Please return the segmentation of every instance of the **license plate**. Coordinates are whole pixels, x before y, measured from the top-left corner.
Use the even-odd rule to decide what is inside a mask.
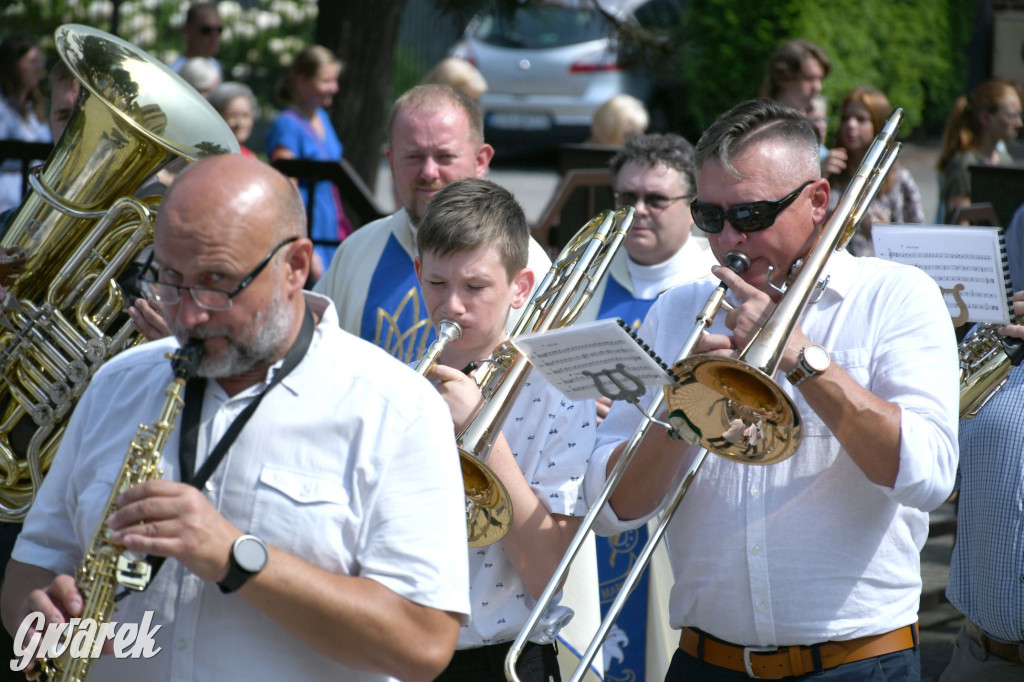
[[[551,128],[551,120],[548,115],[539,113],[521,112],[491,112],[487,118],[488,125],[495,128],[504,129],[527,130],[547,130]]]

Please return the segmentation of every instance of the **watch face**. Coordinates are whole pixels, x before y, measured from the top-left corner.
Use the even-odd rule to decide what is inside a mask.
[[[830,363],[830,357],[828,353],[822,346],[816,345],[809,345],[803,349],[804,362],[815,372],[822,372],[826,370]]]
[[[268,557],[268,553],[266,548],[261,541],[254,537],[250,536],[246,536],[239,539],[233,550],[234,558],[240,568],[250,573],[255,573],[260,571],[266,564]]]

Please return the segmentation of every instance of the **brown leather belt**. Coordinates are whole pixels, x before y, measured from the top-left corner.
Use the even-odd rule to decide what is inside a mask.
[[[1024,642],[1016,643],[1005,643],[993,640],[983,631],[971,621],[965,619],[965,628],[969,637],[987,653],[1005,661],[1018,664],[1024,663]]]
[[[750,677],[758,679],[780,679],[805,675],[816,671],[834,668],[840,665],[913,648],[917,641],[917,623],[887,633],[845,641],[829,642],[808,646],[756,647],[744,647],[721,641],[692,628],[683,627],[679,647],[689,655],[712,665],[740,672],[746,672]],[[820,658],[820,666],[816,668],[814,658]],[[702,656],[697,652],[702,645]]]

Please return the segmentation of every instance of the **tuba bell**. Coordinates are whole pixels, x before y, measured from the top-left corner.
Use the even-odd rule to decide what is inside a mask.
[[[59,27],[54,34],[57,51],[81,85],[80,95],[65,131],[42,168],[30,176],[30,190],[13,215],[0,243],[8,252],[20,246],[27,258],[23,271],[8,286],[0,332],[0,522],[22,521],[54,456],[73,407],[100,364],[134,342],[136,335],[124,310],[128,298],[120,281],[140,252],[152,242],[153,219],[161,198],[160,192],[139,191],[150,177],[174,161],[191,162],[210,155],[239,152],[238,144],[226,123],[201,95],[168,68],[129,42],[93,28],[70,24]]]

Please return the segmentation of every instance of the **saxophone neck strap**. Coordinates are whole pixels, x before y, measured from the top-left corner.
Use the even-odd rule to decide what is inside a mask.
[[[198,472],[194,471],[202,404],[206,383],[205,378],[193,378],[187,382],[182,417],[182,430],[179,449],[181,481],[201,489],[222,461],[228,450],[254,412],[265,395],[297,366],[305,355],[311,343],[315,328],[315,321],[311,312],[306,305],[302,326],[299,333],[285,357],[281,367],[275,372],[271,381],[263,391],[252,400],[234,420]],[[152,566],[151,577],[147,587],[152,584],[166,557],[149,555],[145,558]],[[125,588],[114,599],[119,601],[132,592]]]
[[[179,451],[181,481],[201,490],[217,468],[231,446],[266,394],[285,378],[299,363],[305,355],[312,340],[315,324],[312,313],[306,306],[302,326],[299,333],[268,386],[245,407],[232,423],[198,471],[195,467],[198,437],[206,379],[200,377],[194,378],[187,383],[182,418],[182,432]]]

